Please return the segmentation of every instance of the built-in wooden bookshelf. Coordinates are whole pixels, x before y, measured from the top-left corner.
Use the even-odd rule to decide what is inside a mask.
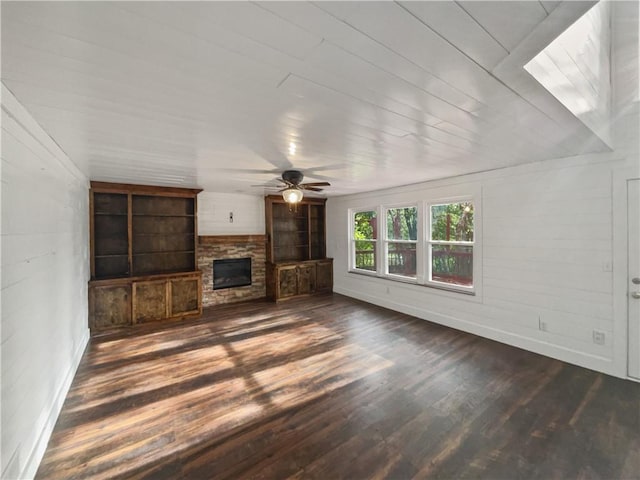
[[[306,294],[331,291],[332,287],[332,259],[326,258],[326,242],[325,199],[307,198],[295,206],[288,205],[281,196],[266,196],[265,201],[265,218],[267,238],[267,266],[266,270],[267,296],[275,300]]]
[[[92,278],[115,278],[129,275],[129,250],[128,227],[128,196],[124,194],[118,194],[102,192],[95,192],[93,196],[93,256]]]
[[[201,272],[197,271],[197,195],[201,190],[92,182],[90,195],[91,211],[91,272],[90,293],[90,324],[92,331],[150,321],[201,314]]]
[[[196,245],[195,224],[195,198],[165,197],[146,195],[132,195],[132,274],[137,275],[194,270],[196,262],[195,253]]]

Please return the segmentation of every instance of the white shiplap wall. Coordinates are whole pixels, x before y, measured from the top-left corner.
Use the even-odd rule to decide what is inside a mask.
[[[264,201],[263,197],[254,195],[206,192],[202,192],[198,197],[198,235],[231,235],[264,234],[265,230]],[[229,222],[229,213],[233,211],[233,222]]]
[[[627,376],[627,248],[640,248],[626,243],[626,217],[637,210],[627,210],[626,179],[640,177],[638,54],[638,2],[616,2],[612,4],[611,45],[612,98],[609,125],[613,147],[611,152],[557,159],[482,173],[357,195],[330,198],[327,205],[328,255],[334,257],[334,291],[566,361],[621,377]],[[481,295],[471,297],[347,272],[348,250],[348,210],[354,208],[432,197],[436,191],[441,197],[465,191],[481,191],[482,213],[482,245],[477,251],[482,256]],[[593,329],[605,332],[605,345],[596,345],[593,341]],[[539,321],[546,323],[546,331],[539,330]]]
[[[87,282],[89,278],[88,180],[36,123],[10,92],[2,85],[2,330],[1,334],[2,466],[2,478],[30,478],[34,475],[88,339],[87,308]]]
[[[329,199],[328,204],[329,256],[334,257],[334,290],[340,293],[567,361],[614,374],[612,341],[615,327],[612,309],[612,169],[624,165],[625,161],[612,161],[607,157],[579,161],[574,159],[545,162],[488,173],[370,193]],[[348,252],[348,212],[350,208],[403,202],[412,197],[417,200],[440,196],[455,196],[466,189],[470,192],[481,190],[483,243],[476,251],[482,258],[481,293],[476,298],[347,272]],[[603,346],[592,343],[593,330],[604,331],[606,340]],[[546,323],[546,332],[539,329],[539,321]]]

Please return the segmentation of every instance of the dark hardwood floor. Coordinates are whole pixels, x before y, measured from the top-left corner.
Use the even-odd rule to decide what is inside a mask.
[[[93,339],[82,361],[36,477],[42,479],[76,478],[219,479],[264,478],[371,479],[375,478],[602,479],[638,478],[640,471],[640,384],[621,380],[340,296],[333,295],[292,300],[281,304],[257,302],[208,309],[201,320],[150,327]]]

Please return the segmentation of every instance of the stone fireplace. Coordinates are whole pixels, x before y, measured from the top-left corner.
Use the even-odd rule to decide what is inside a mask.
[[[203,293],[202,298],[204,307],[253,299],[263,298],[266,294],[265,284],[266,235],[220,235],[218,236],[199,236],[198,253],[198,268],[203,272],[202,285]],[[250,285],[238,286],[230,286],[226,288],[214,288],[214,261],[225,260],[242,260],[249,259],[251,280]],[[219,262],[218,265],[222,265],[241,262]]]

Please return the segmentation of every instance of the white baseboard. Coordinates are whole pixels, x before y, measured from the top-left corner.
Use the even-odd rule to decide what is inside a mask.
[[[334,292],[412,316],[486,338],[569,363],[617,377],[628,379],[625,373],[617,372],[611,359],[589,354],[564,347],[502,330],[489,327],[426,309],[396,302],[391,300],[365,294],[361,292],[340,287],[334,285]]]
[[[46,418],[41,431],[28,459],[23,467],[19,477],[21,479],[33,479],[44,455],[54,427],[63,405],[76,372],[88,343],[90,336],[90,332],[88,327],[84,332],[79,345],[75,352],[73,353],[72,364],[67,372],[61,385],[47,412],[42,412],[41,418]]]

